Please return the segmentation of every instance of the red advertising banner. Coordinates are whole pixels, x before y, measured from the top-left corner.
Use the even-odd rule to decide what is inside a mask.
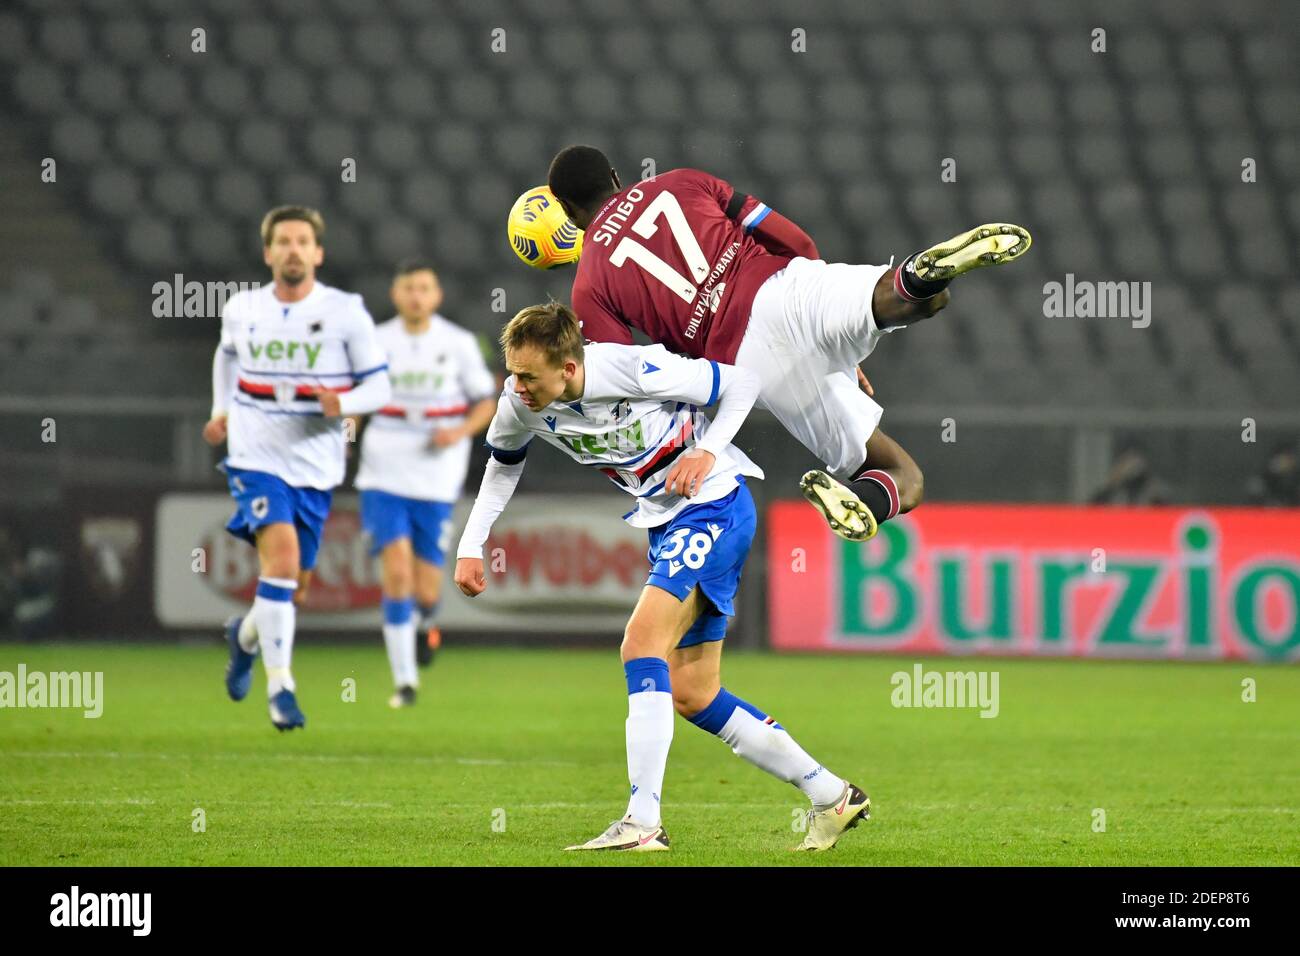
[[[847,650],[942,654],[1054,655],[1196,659],[1295,660],[1300,654],[1300,510],[953,505],[928,504],[883,526],[875,539],[863,545],[846,542],[830,534],[820,516],[803,502],[776,502],[767,511],[770,646],[780,650]]]

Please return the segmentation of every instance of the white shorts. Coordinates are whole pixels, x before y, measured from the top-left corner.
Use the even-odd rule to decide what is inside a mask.
[[[768,410],[837,477],[847,477],[864,462],[866,441],[877,428],[884,409],[858,387],[855,367],[872,352],[883,333],[875,325],[871,307],[875,285],[891,266],[839,264],[799,257],[763,282],[754,299],[750,320],[735,359],[736,364],[759,374],[762,385],[757,404]]]

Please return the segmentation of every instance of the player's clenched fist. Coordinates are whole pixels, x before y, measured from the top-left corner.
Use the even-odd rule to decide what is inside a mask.
[[[697,448],[693,448],[682,455],[669,471],[665,479],[665,493],[681,495],[690,498],[696,495],[713,467],[715,460],[713,453]]]
[[[460,558],[457,562],[454,577],[454,582],[461,591],[468,596],[473,597],[483,592],[486,588],[486,582],[484,574],[484,563],[482,559],[468,558]]]
[[[214,417],[205,424],[202,434],[205,441],[212,446],[218,445],[225,441],[227,436],[227,419],[225,415]]]

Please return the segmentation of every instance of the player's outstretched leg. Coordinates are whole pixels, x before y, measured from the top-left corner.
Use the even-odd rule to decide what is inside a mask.
[[[774,718],[720,686],[721,640],[676,649],[670,657],[676,711],[696,726],[722,739],[735,753],[758,768],[798,788],[810,801],[804,840],[794,849],[823,850],[831,848],[843,833],[869,817],[870,800],[859,787],[835,775],[808,754]]]
[[[803,476],[800,487],[805,496],[824,516],[833,532],[846,540],[865,541],[875,536],[880,524],[920,505],[924,491],[923,475],[918,465],[902,447],[878,428],[867,441],[865,461],[854,471],[849,485],[843,484],[823,470],[812,470]]]
[[[977,227],[909,256],[893,272],[882,277],[874,290],[872,308],[876,325],[883,329],[906,324],[933,315],[948,303],[951,295],[946,291],[949,282],[975,269],[1012,262],[1021,257],[1032,245],[1032,237],[1023,227],[1008,223],[989,223]]]

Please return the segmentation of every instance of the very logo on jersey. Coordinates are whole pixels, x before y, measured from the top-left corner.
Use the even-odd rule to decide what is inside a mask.
[[[638,420],[627,426],[600,433],[572,436],[558,435],[559,439],[571,448],[575,454],[598,455],[613,451],[624,452],[642,451],[646,448],[642,423]]]
[[[422,371],[408,371],[404,372],[394,372],[390,376],[394,388],[409,391],[415,391],[440,388],[444,380],[445,375]]]
[[[255,360],[264,357],[269,360],[276,361],[283,359],[292,360],[300,348],[307,359],[307,369],[313,368],[324,344],[290,340],[271,339],[263,342],[249,341],[248,346],[251,357]]]

